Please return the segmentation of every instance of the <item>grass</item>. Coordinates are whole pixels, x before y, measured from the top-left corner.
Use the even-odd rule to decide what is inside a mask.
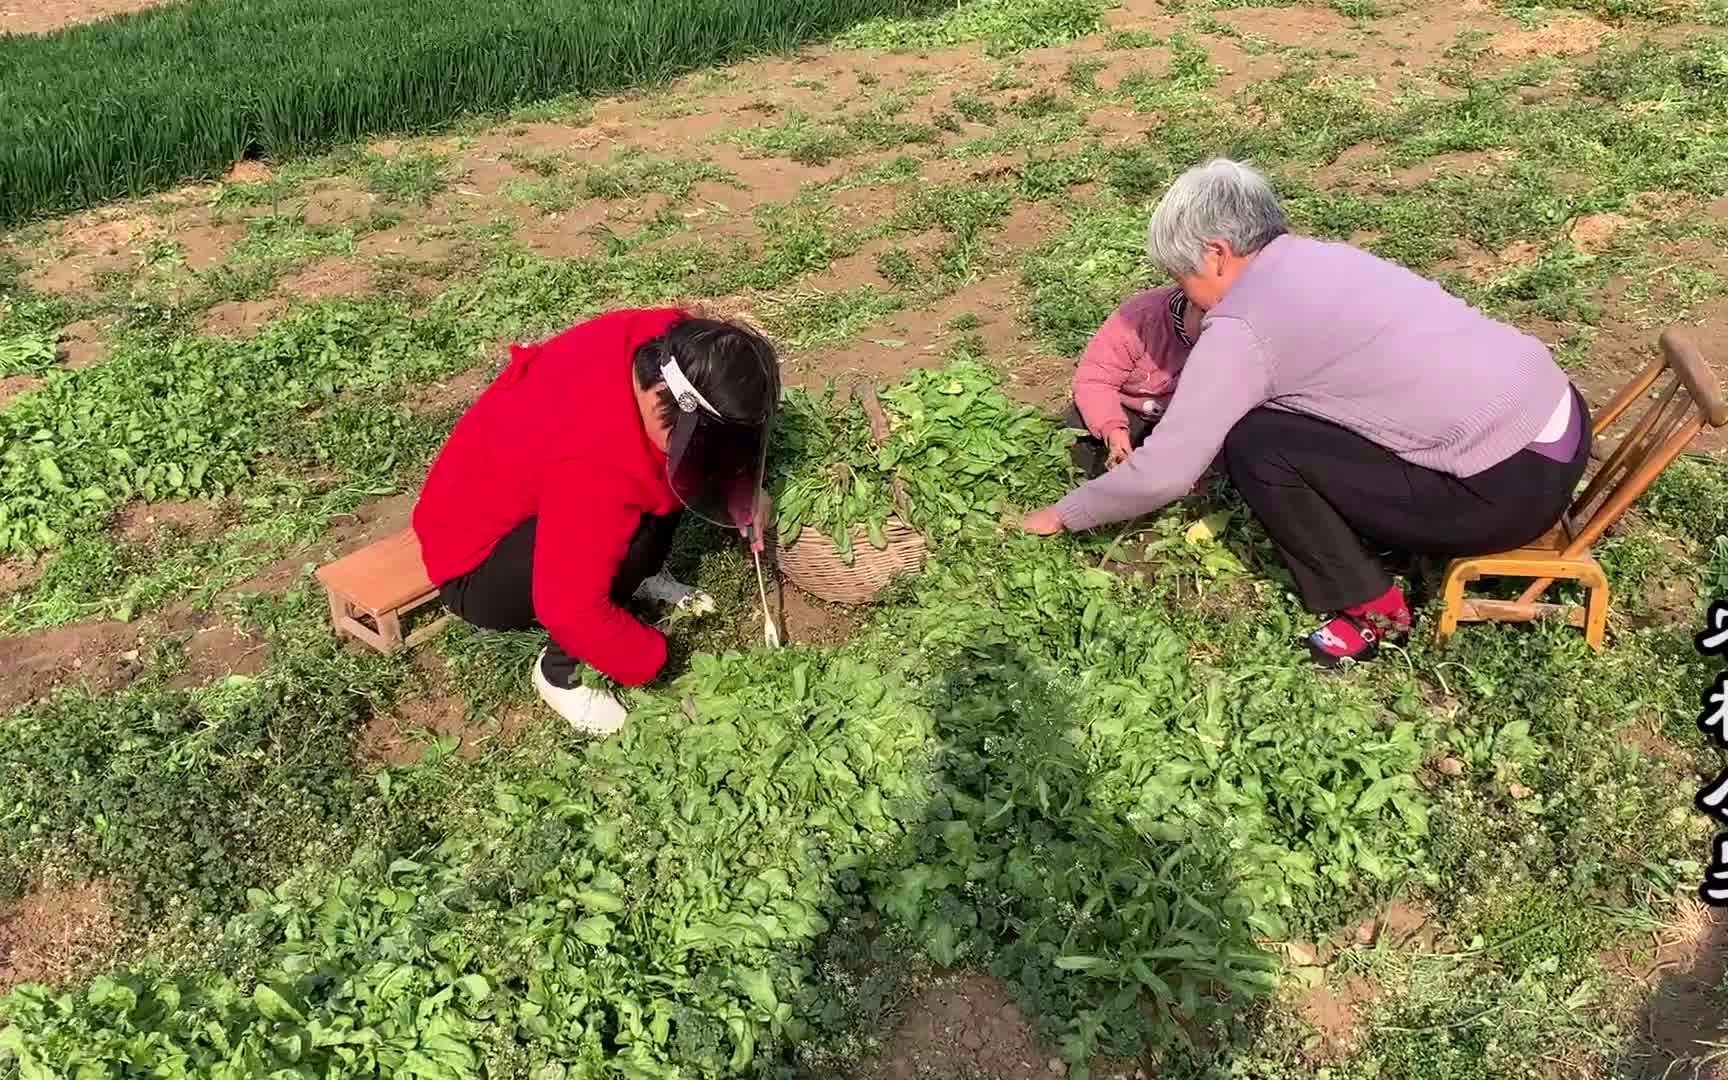
[[[857,143],[843,131],[830,124],[818,122],[802,111],[791,110],[776,123],[760,125],[727,134],[726,138],[754,155],[784,157],[802,164],[820,166],[855,152]]]
[[[1096,30],[1107,5],[1099,0],[964,0],[952,9],[923,19],[886,18],[864,22],[839,36],[841,44],[853,47],[904,50],[941,48],[981,40],[987,52],[1000,56],[1028,49],[1058,45]]]
[[[404,153],[386,157],[368,153],[357,162],[354,170],[362,180],[367,190],[388,202],[409,203],[425,203],[446,189],[449,181],[447,160],[438,155],[423,153]]]
[[[708,182],[737,185],[736,177],[728,171],[702,161],[654,157],[635,149],[618,152],[610,162],[568,166],[561,158],[534,154],[514,162],[532,174],[532,178],[511,180],[504,186],[508,196],[550,213],[566,211],[586,199],[618,200],[640,197],[654,192],[675,200],[687,199],[697,183]]]
[[[581,170],[580,181],[584,193],[592,198],[616,199],[657,192],[678,200],[687,197],[698,182],[736,183],[736,177],[725,170],[704,162],[672,159],[658,159],[637,153],[625,152],[610,164],[593,166]]]
[[[1412,59],[1445,93],[1388,97],[1316,53],[1220,99],[1202,16],[1234,3],[1183,4],[1184,37],[1124,30],[1045,69],[993,61],[953,87],[951,141],[926,86],[826,115],[778,113],[742,137],[756,154],[881,151],[886,160],[757,210],[750,240],[717,241],[677,212],[575,260],[537,260],[501,244],[419,308],[362,300],[309,304],[250,342],[208,341],[187,328],[192,309],[216,296],[254,296],[302,260],[353,245],[358,230],[308,229],[251,212],[286,204],[318,173],[309,163],[229,188],[217,209],[252,219],[230,270],[209,275],[165,322],[154,295],[118,274],[110,296],[46,300],[0,271],[0,347],[148,298],[104,367],[60,374],[38,348],[17,348],[44,391],[0,411],[6,521],[27,548],[54,550],[40,582],[0,602],[0,628],[13,632],[182,603],[266,636],[271,651],[253,680],[170,690],[185,661],[175,640],[148,644],[143,678],[117,695],[72,689],[0,722],[0,772],[19,796],[0,863],[6,887],[102,875],[145,927],[115,972],[123,989],[76,981],[68,1003],[18,993],[0,1005],[14,1031],[56,1067],[147,1037],[209,1051],[210,1024],[273,1066],[298,1013],[324,1030],[366,1030],[362,1053],[397,1054],[411,1039],[452,1055],[440,1067],[518,1076],[554,1065],[597,1074],[604,1054],[628,1050],[643,1075],[720,1073],[751,1031],[753,1067],[844,1076],[894,1022],[892,1005],[935,965],[993,970],[1071,1065],[1102,1049],[1133,1056],[1159,1076],[1504,1078],[1614,1071],[1636,1046],[1641,1000],[1615,956],[1671,919],[1702,873],[1708,830],[1690,805],[1694,778],[1714,776],[1722,756],[1696,730],[1697,696],[1715,670],[1692,653],[1687,602],[1728,591],[1728,476],[1716,459],[1685,460],[1602,550],[1615,592],[1612,648],[1601,657],[1562,627],[1472,628],[1443,654],[1419,639],[1380,664],[1323,680],[1289,646],[1307,629],[1273,550],[1222,489],[1122,537],[1123,581],[1092,570],[1114,537],[950,547],[846,643],[789,656],[731,652],[750,646],[755,580],[747,558],[702,528],[681,535],[674,568],[721,597],[721,617],[673,633],[678,682],[636,699],[631,741],[586,751],[538,721],[475,760],[381,770],[356,756],[356,732],[450,700],[476,733],[535,709],[523,676],[538,636],[449,632],[409,665],[331,651],[316,601],[231,597],[228,588],[302,547],[360,501],[412,488],[454,414],[409,409],[416,388],[607,305],[735,294],[801,360],[984,275],[1018,275],[1013,324],[1040,357],[1074,356],[1125,292],[1151,282],[1139,249],[1148,201],[1186,164],[1222,149],[1270,167],[1302,228],[1361,242],[1442,277],[1472,300],[1563,343],[1567,361],[1591,369],[1648,321],[1708,309],[1723,294],[1721,266],[1675,256],[1720,244],[1702,205],[1721,191],[1727,134],[1719,44],[1706,36],[1639,42],[1647,13],[1596,6],[1626,33],[1605,51],[1539,66],[1496,67],[1485,55]],[[553,155],[516,155],[523,182],[549,197],[679,199],[698,181],[728,182],[670,149],[577,163]],[[965,3],[943,19],[859,28],[858,47],[941,48],[990,41],[1004,55],[1049,37],[1097,32],[1042,3]],[[1232,935],[1311,942],[1333,988],[1363,979],[1351,1046],[1323,1060],[1295,1002],[1315,969],[1284,965]],[[225,507],[216,533],[122,541],[102,528],[128,487],[215,498]],[[1197,904],[1207,917],[1177,930],[1242,988],[1209,997],[1168,957],[1131,973],[1144,933],[1107,920]],[[807,784],[783,755],[839,730],[878,732],[870,763],[832,749],[898,797],[879,818],[837,772]],[[318,168],[346,170],[410,218],[448,172],[340,153]],[[1422,939],[1367,943],[1352,928],[1396,902],[1425,913]],[[718,910],[727,939],[674,960],[658,950],[691,924],[665,912]],[[1097,58],[1169,42],[1173,59],[1105,92]],[[999,229],[1017,209],[1038,202],[1053,224],[1030,251],[1003,252]],[[954,353],[999,363],[978,313],[945,319]],[[876,250],[885,288],[812,280],[844,257]],[[1150,137],[1122,139],[1087,127],[1094,109],[1144,108]],[[1573,222],[1597,213],[1629,218],[1599,250],[1568,240]],[[1001,157],[982,179],[933,184],[926,162]],[[1203,512],[1236,509],[1220,547],[1182,540]],[[412,1016],[362,1014],[333,986],[402,1003]],[[1138,1005],[1169,993],[1190,1038]],[[1526,243],[1528,254],[1479,271],[1458,261]],[[538,1027],[549,1002],[609,1002]],[[587,906],[621,886],[629,920]],[[839,843],[867,838],[857,861],[824,863]],[[1350,146],[1373,145],[1356,172],[1332,171]],[[725,83],[681,87],[681,109]],[[1578,88],[1523,102],[1522,87]]]
[[[488,6],[482,16],[451,19],[444,0],[398,0],[359,8],[339,0],[289,4],[282,0],[195,0],[68,31],[0,40],[0,77],[13,88],[0,113],[0,223],[6,224],[119,196],[143,194],[186,180],[219,175],[248,155],[283,160],[370,134],[446,123],[464,113],[501,109],[556,95],[604,93],[662,80],[689,68],[763,50],[780,50],[868,17],[904,15],[918,6],[904,0],[834,0],[814,8],[772,0],[669,4],[608,0],[574,20],[566,8],[540,0]],[[426,179],[416,173],[387,181],[416,190]]]
[[[765,327],[792,348],[812,348],[844,340],[887,314],[899,309],[902,302],[894,296],[882,294],[868,285],[831,293],[799,292],[771,298],[764,303],[760,316]]]

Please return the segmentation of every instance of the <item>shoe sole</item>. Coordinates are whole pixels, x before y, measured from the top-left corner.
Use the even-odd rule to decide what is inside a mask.
[[[1310,643],[1308,647],[1312,661],[1326,670],[1335,670],[1347,663],[1365,663],[1377,659],[1379,654],[1379,645],[1374,645],[1355,655],[1340,656],[1328,653]]]
[[[564,715],[549,699],[548,692],[554,689],[545,677],[541,664],[546,654],[542,653],[535,661],[531,676],[531,682],[541,700],[543,705],[566,722],[569,727],[576,733],[597,738],[605,738],[622,731],[628,724],[628,716],[615,727],[605,728],[583,723]]]

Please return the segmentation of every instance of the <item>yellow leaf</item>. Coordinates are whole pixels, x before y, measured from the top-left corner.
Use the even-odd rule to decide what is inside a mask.
[[[1230,515],[1228,511],[1220,511],[1206,516],[1188,527],[1184,534],[1185,539],[1191,543],[1204,543],[1213,541],[1222,533]]]

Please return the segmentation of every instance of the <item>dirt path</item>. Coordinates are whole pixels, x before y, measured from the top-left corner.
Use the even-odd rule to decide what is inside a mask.
[[[112,16],[164,5],[176,0],[0,0],[0,34],[27,34],[48,32],[65,26],[88,23]]]

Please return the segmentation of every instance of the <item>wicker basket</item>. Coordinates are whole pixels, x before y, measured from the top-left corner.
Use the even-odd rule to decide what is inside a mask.
[[[901,574],[918,572],[925,565],[926,545],[922,534],[897,521],[890,520],[885,527],[887,546],[880,551],[870,544],[866,528],[858,527],[853,532],[854,562],[849,566],[843,562],[839,550],[829,537],[810,529],[805,529],[796,543],[780,551],[778,561],[789,580],[801,590],[821,600],[845,604],[860,604],[870,602]]]
[[[924,537],[904,522],[909,504],[903,485],[896,478],[892,495],[901,519],[890,519],[885,526],[886,546],[879,550],[871,544],[867,528],[856,525],[852,534],[853,562],[847,566],[832,539],[813,529],[805,529],[795,543],[778,551],[778,563],[788,579],[801,590],[821,600],[845,604],[864,604],[876,598],[897,576],[922,570],[928,549]],[[888,438],[889,428],[873,385],[865,384],[854,389],[869,417],[874,438],[879,446]]]

